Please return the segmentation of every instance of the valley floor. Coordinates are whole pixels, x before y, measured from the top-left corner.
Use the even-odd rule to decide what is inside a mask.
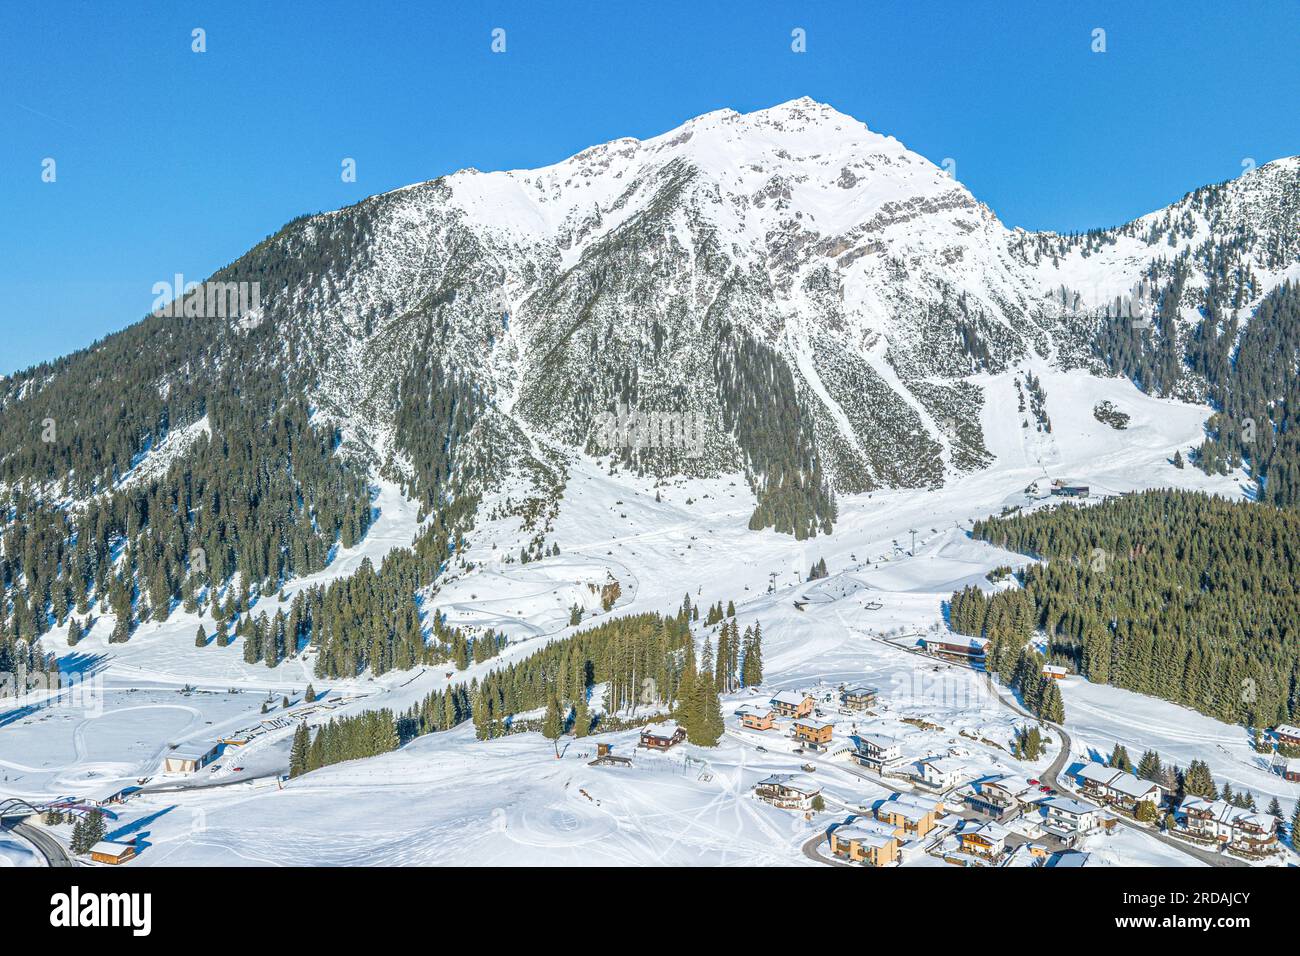
[[[458,626],[504,630],[513,641],[501,657],[456,674],[439,667],[336,682],[314,679],[310,651],[273,668],[243,663],[241,646],[194,648],[198,617],[179,612],[165,623],[145,625],[126,645],[108,645],[111,620],[101,619],[75,650],[44,639],[97,695],[89,708],[72,705],[70,692],[34,694],[0,714],[0,794],[40,802],[127,787],[143,788],[110,811],[109,839],[137,838],[140,856],[128,865],[465,864],[819,865],[817,835],[892,791],[885,781],[864,776],[847,758],[796,756],[783,736],[742,731],[732,711],[781,688],[828,693],[841,684],[874,684],[882,699],[873,717],[829,713],[839,739],[855,727],[900,737],[910,757],[956,753],[975,777],[1000,772],[1038,777],[1058,755],[1054,750],[1031,765],[1010,756],[1010,739],[1022,721],[975,671],[921,657],[909,649],[922,634],[944,631],[943,603],[955,588],[987,582],[990,569],[1027,560],[970,539],[970,522],[1009,507],[1050,507],[1024,489],[1046,476],[1081,479],[1103,494],[1175,485],[1241,496],[1241,477],[1216,479],[1168,464],[1173,451],[1199,442],[1206,409],[1147,398],[1119,379],[1103,385],[1132,420],[1122,434],[1092,417],[1098,382],[1063,373],[1039,368],[1052,404],[1053,435],[1027,434],[1015,412],[1009,375],[986,381],[985,434],[998,465],[931,491],[889,491],[841,498],[835,534],[803,542],[746,528],[754,499],[740,476],[657,484],[584,458],[573,461],[558,516],[547,538],[561,554],[525,564],[501,561],[525,540],[516,518],[479,522],[467,552],[424,600]],[[479,742],[469,726],[417,739],[394,754],[337,765],[282,783],[290,739],[309,682],[322,697],[309,722],[378,706],[402,711],[438,687],[470,679],[575,631],[567,622],[574,602],[585,608],[584,628],[608,615],[679,608],[685,593],[698,605],[735,601],[740,626],[763,625],[764,688],[724,700],[728,732],[717,749],[684,745],[662,755],[637,752],[632,731],[562,742],[561,757],[536,733]],[[1300,788],[1266,772],[1242,728],[1224,725],[1168,703],[1070,678],[1063,687],[1074,761],[1123,743],[1133,755],[1151,747],[1179,765],[1204,758],[1217,777],[1252,791],[1262,807],[1276,795],[1290,814]],[[376,523],[359,547],[337,554],[327,572],[288,586],[287,593],[341,576],[412,540],[416,509],[391,485],[378,486]],[[828,807],[812,820],[757,802],[751,787],[768,773],[793,771],[812,761]],[[1086,839],[1095,862],[1119,865],[1198,865],[1200,861],[1146,833],[1121,827],[1111,836]],[[163,775],[161,762],[169,746],[241,735],[253,737],[195,774]],[[635,758],[631,769],[588,766],[598,741]],[[603,613],[592,588],[613,578],[622,588],[617,606]],[[0,863],[26,861],[24,845],[0,833]],[[830,577],[807,583],[808,570],[824,558]],[[918,853],[906,865],[944,865],[934,854]]]

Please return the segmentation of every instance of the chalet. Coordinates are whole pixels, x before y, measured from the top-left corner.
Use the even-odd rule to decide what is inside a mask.
[[[838,827],[830,833],[831,850],[835,855],[852,861],[874,866],[892,865],[898,858],[900,830],[878,821],[867,820]]]
[[[810,717],[797,718],[793,723],[793,737],[803,743],[816,748],[823,748],[831,742],[834,725],[827,721]]]
[[[1300,727],[1282,724],[1274,728],[1273,733],[1278,743],[1284,746],[1300,748]]]
[[[841,691],[841,705],[848,710],[862,712],[874,706],[878,697],[878,689],[874,687],[860,686]]]
[[[962,798],[962,802],[972,810],[996,821],[1006,821],[1015,818],[1021,811],[1024,804],[1029,802],[1039,792],[1022,778],[1003,777],[995,779],[977,781]]]
[[[859,735],[857,738],[858,746],[853,758],[860,764],[881,773],[902,763],[901,744],[896,738],[878,735]]]
[[[643,728],[640,734],[640,741],[639,746],[652,750],[665,751],[682,742],[686,739],[686,731],[672,720],[660,723],[650,724]]]
[[[1051,680],[1063,680],[1068,674],[1067,668],[1061,666],[1048,664],[1044,664],[1042,668],[1042,676]]]
[[[1006,849],[1006,839],[1011,834],[1007,828],[995,822],[990,821],[967,827],[957,835],[961,851],[989,860],[997,860]]]
[[[164,758],[164,773],[189,773],[194,772],[212,762],[219,754],[221,745],[214,742],[197,742],[178,746],[167,753]]]
[[[1222,800],[1209,801],[1205,797],[1186,797],[1178,809],[1187,832],[1206,839],[1212,839],[1231,848],[1255,854],[1270,853],[1277,847],[1277,819],[1271,815],[1234,806]]]
[[[1072,497],[1081,497],[1085,498],[1089,496],[1090,490],[1088,485],[1064,479],[1057,479],[1052,482],[1051,494],[1055,496]]]
[[[821,787],[806,776],[799,774],[776,774],[759,781],[755,786],[754,793],[757,798],[779,808],[798,810],[806,812],[811,811],[814,801],[821,793]]]
[[[874,812],[877,820],[897,827],[903,830],[905,834],[918,838],[923,837],[934,829],[936,814],[934,810],[893,799],[879,801],[875,806]]]
[[[1051,868],[1081,868],[1090,865],[1091,853],[1074,850],[1067,850],[1055,854],[1045,865]]]
[[[921,643],[926,653],[943,658],[967,662],[974,664],[983,662],[989,640],[978,637],[970,637],[954,634],[948,634],[937,638],[932,637],[922,638]]]
[[[945,757],[929,757],[918,762],[916,777],[930,786],[943,791],[950,789],[970,776],[965,765],[956,759]]]
[[[739,710],[741,725],[747,729],[763,731],[772,729],[774,725],[776,714],[772,707],[747,705]]]
[[[814,697],[795,691],[782,691],[769,700],[771,708],[781,717],[804,717],[812,714],[815,704]]]
[[[111,865],[116,865],[126,862],[136,855],[135,845],[129,844],[101,841],[90,848],[91,859],[95,862]]]
[[[1045,819],[1044,828],[1047,832],[1064,839],[1071,840],[1078,836],[1092,832],[1099,826],[1103,811],[1099,806],[1083,801],[1058,796],[1044,800],[1041,804]]]
[[[1164,789],[1156,783],[1138,778],[1130,773],[1095,762],[1083,766],[1075,775],[1084,794],[1105,803],[1119,806],[1134,812],[1140,803],[1149,802],[1158,807],[1165,797]]]

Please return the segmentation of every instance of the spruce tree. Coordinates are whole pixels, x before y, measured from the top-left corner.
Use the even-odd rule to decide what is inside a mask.
[[[305,721],[301,721],[295,731],[291,748],[289,767],[289,776],[293,778],[307,772],[308,754],[310,746],[310,735]]]

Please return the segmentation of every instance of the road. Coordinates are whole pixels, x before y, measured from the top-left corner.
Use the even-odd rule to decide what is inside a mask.
[[[71,857],[60,843],[49,834],[38,827],[23,822],[15,824],[11,827],[11,831],[30,842],[46,860],[48,867],[73,867],[77,865],[76,861]]]

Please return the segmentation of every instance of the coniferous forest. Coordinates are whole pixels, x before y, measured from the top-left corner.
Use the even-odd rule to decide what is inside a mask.
[[[1010,680],[1021,667],[1025,644],[1036,627],[1047,633],[1047,659],[1063,662],[1086,678],[1181,704],[1220,720],[1260,727],[1298,720],[1300,705],[1300,512],[1184,491],[1151,491],[1107,500],[1090,508],[1072,506],[976,522],[974,537],[1045,560],[1028,566],[1022,574],[1023,590],[1000,591],[990,599],[967,591],[954,594],[950,611],[955,630],[990,637],[989,669]]]

